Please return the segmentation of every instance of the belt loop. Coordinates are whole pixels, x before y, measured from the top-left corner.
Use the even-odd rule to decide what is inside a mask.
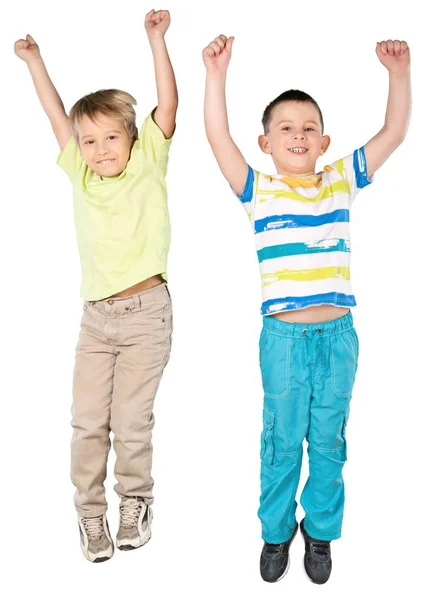
[[[140,311],[142,306],[141,298],[140,294],[139,293],[137,297],[138,297],[139,307]]]

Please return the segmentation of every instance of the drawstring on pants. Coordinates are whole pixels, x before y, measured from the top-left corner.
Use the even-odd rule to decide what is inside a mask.
[[[320,359],[322,359],[322,329],[318,328],[312,331],[305,328],[302,332],[302,336],[308,338],[311,342],[311,353],[313,357],[317,353],[318,355],[318,347],[321,347],[321,354]]]

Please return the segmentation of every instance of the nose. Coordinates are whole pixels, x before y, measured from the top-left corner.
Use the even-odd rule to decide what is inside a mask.
[[[305,139],[306,137],[304,131],[298,131],[294,133],[294,139]]]

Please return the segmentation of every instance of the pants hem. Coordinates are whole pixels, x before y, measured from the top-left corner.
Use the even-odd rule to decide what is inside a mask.
[[[286,530],[287,533],[284,534],[284,533],[278,536],[262,536],[263,541],[268,544],[281,544],[286,542],[290,540],[293,535],[295,528],[294,528],[290,530]]]
[[[318,540],[325,541],[332,541],[341,538],[341,530],[335,531],[336,532],[325,533],[319,532],[310,527],[306,522],[304,528],[307,534],[311,537]]]
[[[152,505],[155,499],[151,498],[147,499],[141,494],[134,494],[136,493],[130,494],[124,494],[117,492],[117,494],[120,499],[129,498],[138,498],[142,499],[145,504],[148,505]]]
[[[98,517],[103,515],[106,514],[106,508],[102,509],[92,510],[84,510],[80,508],[77,508],[77,513],[80,517],[85,518],[89,518]]]

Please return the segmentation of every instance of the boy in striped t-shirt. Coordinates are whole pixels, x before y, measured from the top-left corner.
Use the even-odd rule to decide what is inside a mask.
[[[389,72],[389,96],[384,127],[365,146],[316,173],[316,160],[328,150],[330,138],[324,134],[323,118],[318,105],[308,94],[295,90],[285,92],[268,105],[263,116],[264,134],[259,137],[260,148],[272,157],[277,175],[263,175],[249,166],[230,136],[225,101],[225,83],[233,40],[221,35],[205,48],[203,57],[207,71],[205,106],[205,120],[207,135],[220,168],[247,212],[254,231],[262,283],[263,301],[262,305],[263,325],[260,342],[260,361],[264,391],[263,429],[261,440],[261,495],[259,512],[264,542],[260,563],[261,577],[271,583],[282,578],[288,570],[290,545],[298,529],[295,499],[300,476],[303,440],[307,438],[310,475],[301,496],[305,517],[299,525],[305,541],[304,567],[310,580],[318,584],[326,583],[332,571],[330,541],[340,537],[344,503],[342,470],[346,457],[345,431],[358,360],[358,342],[350,311],[355,302],[350,283],[350,252],[349,211],[356,193],[371,182],[374,173],[405,138],[410,114],[410,57],[407,42],[390,41],[377,43],[376,55]]]

